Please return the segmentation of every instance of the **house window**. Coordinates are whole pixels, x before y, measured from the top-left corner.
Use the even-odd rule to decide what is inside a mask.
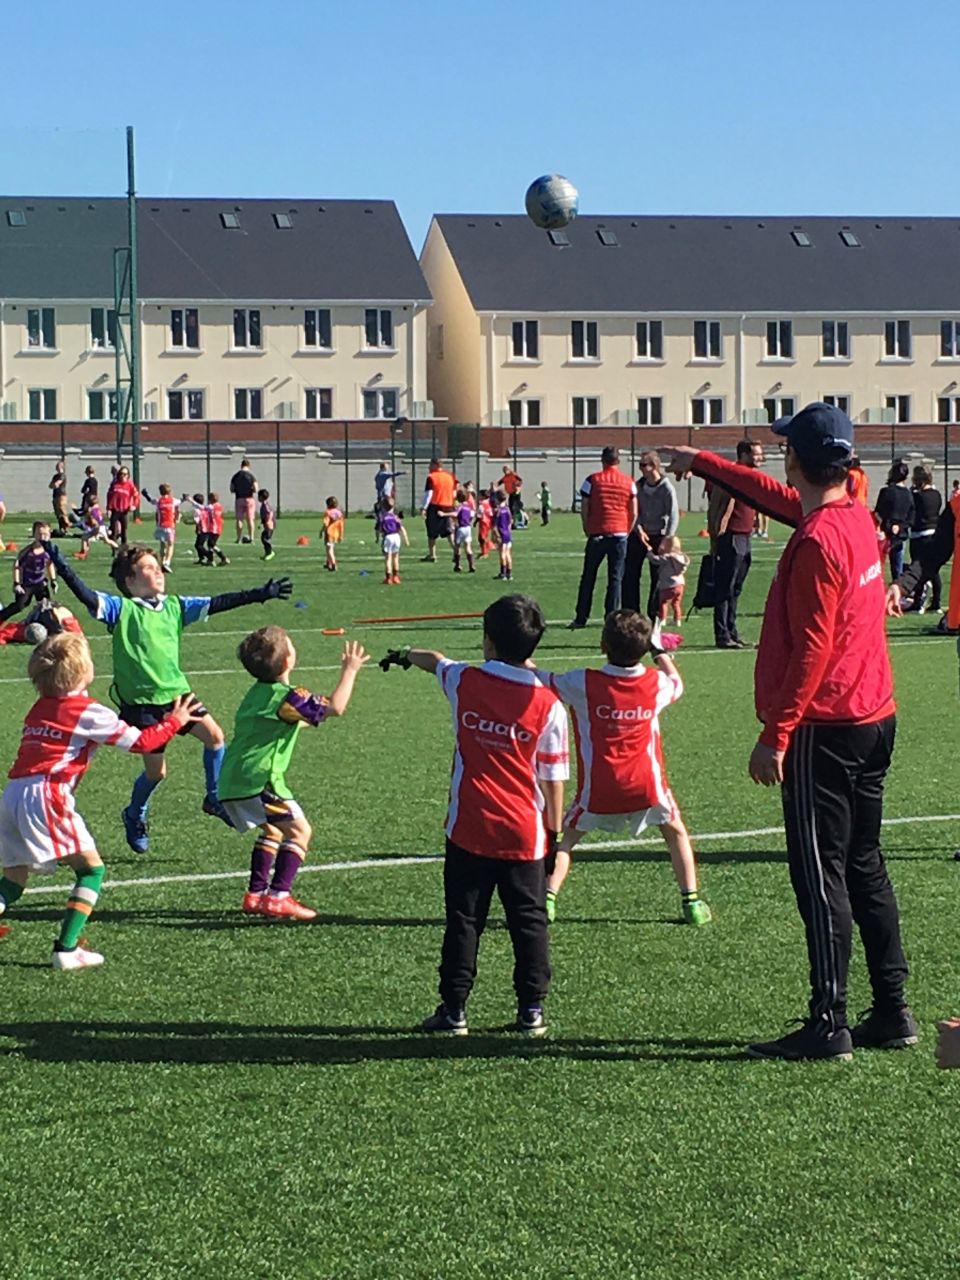
[[[263,418],[263,393],[261,388],[234,388],[234,418],[239,421],[248,419],[259,420]]]
[[[722,397],[698,397],[691,400],[691,420],[694,425],[722,424],[724,420],[724,401]]]
[[[638,397],[637,404],[638,424],[643,426],[662,425],[663,421],[663,399],[659,396],[653,397]]]
[[[954,320],[946,320],[941,322],[941,357],[955,359],[960,357],[960,321]]]
[[[27,348],[52,350],[56,348],[56,336],[55,309],[50,307],[41,308],[27,308]]]
[[[572,401],[572,420],[574,426],[593,426],[599,424],[599,398],[592,396],[573,396]]]
[[[304,346],[309,348],[332,349],[332,334],[331,313],[330,309],[306,309],[304,313]]]
[[[102,307],[92,307],[91,312],[90,324],[91,338],[90,344],[92,349],[115,350],[117,343],[117,317],[114,309]]]
[[[894,410],[894,423],[911,423],[911,395],[887,395],[885,399],[885,408]]]
[[[171,348],[199,350],[200,344],[198,308],[172,308],[171,313]]]
[[[541,426],[541,401],[537,399],[513,399],[508,402],[510,426]]]
[[[512,359],[520,359],[535,360],[539,358],[539,322],[535,320],[519,321],[512,322]]]
[[[848,322],[832,320],[822,321],[822,358],[826,360],[831,359],[850,359],[849,331]]]
[[[837,408],[848,416],[850,415],[851,397],[848,395],[824,395],[823,402]]]
[[[662,321],[656,320],[638,321],[636,325],[636,359],[663,360],[663,328]]]
[[[245,348],[258,349],[262,347],[261,314],[259,309],[238,308],[233,311],[233,348]]]
[[[392,311],[388,309],[381,309],[371,308],[365,310],[365,347],[370,348],[383,348],[392,349],[394,344]]]
[[[764,398],[763,407],[767,415],[768,422],[772,423],[783,417],[792,416],[796,411],[796,400],[794,396]]]
[[[87,415],[89,421],[115,421],[117,414],[117,395],[115,390],[91,389],[87,393]]]
[[[57,394],[55,389],[28,389],[28,418],[32,421],[44,421],[57,420]]]
[[[960,423],[960,396],[947,396],[938,398],[937,402],[938,410],[938,423]]]
[[[722,359],[722,350],[721,327],[719,321],[696,320],[694,324],[694,355],[696,359],[705,359],[718,360]]]
[[[204,418],[204,390],[190,390],[172,389],[167,392],[168,410],[168,419],[173,420],[199,420]]]
[[[398,409],[399,393],[397,388],[363,389],[363,418],[368,419],[395,419],[398,415]]]
[[[912,354],[911,322],[907,320],[890,320],[885,322],[885,356],[890,359],[910,359]]]
[[[768,321],[766,327],[766,355],[768,359],[793,359],[793,336],[792,321],[786,320]]]
[[[318,420],[331,419],[333,415],[333,393],[331,388],[307,388],[305,392],[305,417],[310,420]]]
[[[596,321],[573,320],[571,326],[571,355],[573,360],[595,360],[599,359],[598,334],[598,326]]]

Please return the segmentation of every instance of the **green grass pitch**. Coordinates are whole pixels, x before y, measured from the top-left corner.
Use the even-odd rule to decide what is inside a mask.
[[[960,1009],[954,846],[960,836],[956,786],[957,658],[953,642],[920,635],[925,618],[890,623],[901,728],[888,788],[886,847],[901,906],[922,1044],[914,1052],[859,1054],[851,1064],[791,1065],[745,1060],[742,1046],[805,1012],[805,950],[785,866],[778,794],[751,785],[745,767],[754,738],[751,652],[713,652],[709,616],[690,618],[680,659],[687,695],[663,717],[668,774],[695,840],[715,923],[701,931],[677,926],[677,893],[658,836],[637,847],[609,840],[579,858],[559,904],[548,1039],[529,1043],[505,1031],[513,1015],[508,935],[495,923],[484,937],[469,1039],[435,1042],[413,1030],[433,1007],[442,912],[440,853],[452,741],[447,706],[434,682],[418,672],[365,670],[347,717],[302,735],[290,781],[316,830],[311,862],[297,893],[322,913],[316,925],[294,927],[242,918],[238,911],[251,842],[203,816],[200,746],[178,739],[167,753],[172,775],[154,797],[149,856],[128,853],[117,818],[138,764],[104,748],[80,788],[79,805],[98,839],[110,880],[88,934],[108,959],[98,972],[56,975],[45,966],[69,881],[24,898],[0,947],[0,1215],[0,1277],[32,1280],[486,1277],[721,1277],[739,1280],[908,1280],[957,1274],[956,1097],[960,1076],[933,1068],[933,1019]],[[329,692],[342,642],[321,629],[344,626],[376,655],[405,638],[465,659],[479,656],[478,623],[353,628],[354,616],[481,610],[500,590],[492,560],[456,577],[447,562],[420,564],[424,536],[414,519],[400,587],[385,588],[370,521],[351,519],[337,575],[324,573],[315,516],[281,520],[272,572],[295,578],[292,602],[234,612],[187,631],[182,651],[195,688],[227,730],[248,681],[234,657],[240,635],[270,619],[290,628],[300,654],[300,683]],[[559,669],[597,661],[598,625],[568,633],[582,549],[578,520],[568,515],[516,535],[514,589],[536,594],[551,621],[538,659]],[[263,580],[258,547],[229,548],[229,568],[193,568],[189,534],[182,536],[170,590],[209,593]],[[26,648],[0,649],[1,755],[11,761],[31,692],[25,680]],[[774,544],[758,544],[744,600],[744,635],[757,639],[760,610],[786,534],[774,527]],[[98,670],[94,693],[107,697],[111,651],[101,627],[85,620]],[[860,954],[851,973],[852,1013],[870,1003]],[[94,585],[106,585],[105,549],[95,546],[83,570]],[[695,518],[682,526],[688,552],[699,555]],[[12,519],[4,533],[24,541],[26,521]]]

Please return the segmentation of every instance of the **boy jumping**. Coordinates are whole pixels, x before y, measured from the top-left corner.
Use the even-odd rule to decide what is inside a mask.
[[[307,856],[312,830],[301,808],[292,795],[285,778],[302,724],[317,726],[328,716],[343,716],[350,701],[358,671],[370,660],[359,642],[347,641],[342,654],[340,679],[329,699],[289,685],[297,654],[288,633],[278,626],[268,626],[246,636],[236,651],[240,662],[255,681],[237,710],[233,736],[225,756],[219,784],[221,799],[232,826],[240,832],[259,829],[252,852],[250,881],[240,909],[246,914],[305,921],[314,919],[318,913],[295,899],[291,892],[296,875]]]
[[[631,610],[619,610],[607,615],[601,638],[601,650],[609,660],[602,669],[579,669],[559,675],[538,673],[572,710],[577,748],[578,782],[576,797],[565,818],[563,838],[557,850],[556,865],[547,882],[547,912],[551,922],[555,919],[556,900],[571,865],[571,852],[587,831],[627,832],[635,838],[648,826],[658,826],[668,846],[674,873],[680,890],[682,917],[687,924],[702,925],[711,921],[711,911],[698,892],[696,862],[689,836],[666,780],[660,738],[659,713],[683,694],[682,680],[672,660],[654,646],[650,619]],[[655,668],[643,666],[643,657],[653,651]]]
[[[30,872],[53,873],[61,863],[71,868],[77,876],[53,951],[52,968],[60,970],[74,970],[103,964],[103,955],[81,945],[80,934],[96,905],[105,869],[89,831],[75,807],[74,792],[98,745],[111,745],[128,752],[143,754],[160,749],[199,716],[203,710],[191,695],[177,697],[162,720],[143,730],[123,722],[114,711],[96,702],[85,691],[95,676],[89,648],[84,636],[65,632],[43,641],[31,654],[27,672],[40,697],[26,716],[20,747],[0,803],[0,916],[20,899]]]
[[[85,583],[53,544],[50,553],[64,581],[93,617],[106,625],[112,637],[113,676],[121,717],[141,729],[162,722],[176,699],[190,691],[190,684],[181,667],[180,647],[183,628],[213,615],[250,604],[288,598],[293,588],[289,578],[271,579],[261,587],[209,596],[166,596],[163,570],[153,551],[142,545],[123,546],[114,560],[110,572],[122,595],[96,591]],[[144,854],[149,849],[147,823],[150,796],[166,775],[163,744],[144,756],[144,770],[134,783],[131,798],[121,815],[129,848]],[[204,707],[201,715],[179,731],[195,735],[202,743],[206,793],[202,807],[207,815],[225,818],[217,793],[217,782],[225,748],[223,730]]]
[[[379,665],[415,666],[436,676],[452,707],[456,740],[446,830],[444,877],[446,924],[440,961],[439,1007],[423,1024],[423,1031],[467,1035],[466,1004],[476,977],[478,948],[495,888],[504,907],[515,958],[514,983],[518,1005],[517,1030],[538,1037],[547,1031],[543,1008],[551,976],[545,899],[547,862],[559,836],[563,802],[563,784],[568,776],[567,718],[562,705],[541,676],[526,665],[545,631],[544,615],[534,598],[518,594],[501,597],[486,608],[483,620],[483,665],[450,661],[439,652],[411,649],[390,651]]]

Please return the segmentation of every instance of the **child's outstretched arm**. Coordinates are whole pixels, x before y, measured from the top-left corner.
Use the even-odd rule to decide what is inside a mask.
[[[370,661],[370,656],[358,641],[346,641],[341,660],[341,673],[338,682],[330,696],[328,710],[330,714],[340,716],[344,714],[351,698],[357,675],[364,665]]]
[[[392,665],[400,666],[405,669],[415,666],[431,674],[435,674],[439,663],[444,660],[444,655],[437,651],[414,649],[407,646],[401,649],[390,650],[378,664],[385,673]]]
[[[58,546],[52,542],[42,544],[51,558],[51,563],[77,599],[85,606],[92,617],[108,622],[115,621],[113,615],[114,607],[105,607],[104,602],[115,601],[115,612],[119,611],[119,598],[95,591],[77,574],[72,565],[64,559]]]
[[[211,615],[255,603],[262,603],[276,599],[288,599],[292,592],[292,580],[287,577],[276,579],[271,578],[262,586],[233,592],[223,593],[210,598],[206,614]]]

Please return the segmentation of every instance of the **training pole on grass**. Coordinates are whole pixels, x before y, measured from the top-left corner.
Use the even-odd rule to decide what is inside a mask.
[[[455,613],[424,615],[414,615],[399,617],[387,617],[357,618],[353,619],[353,625],[368,625],[431,621],[441,621],[471,619],[478,619],[484,616],[483,612],[472,612],[468,613]]]

